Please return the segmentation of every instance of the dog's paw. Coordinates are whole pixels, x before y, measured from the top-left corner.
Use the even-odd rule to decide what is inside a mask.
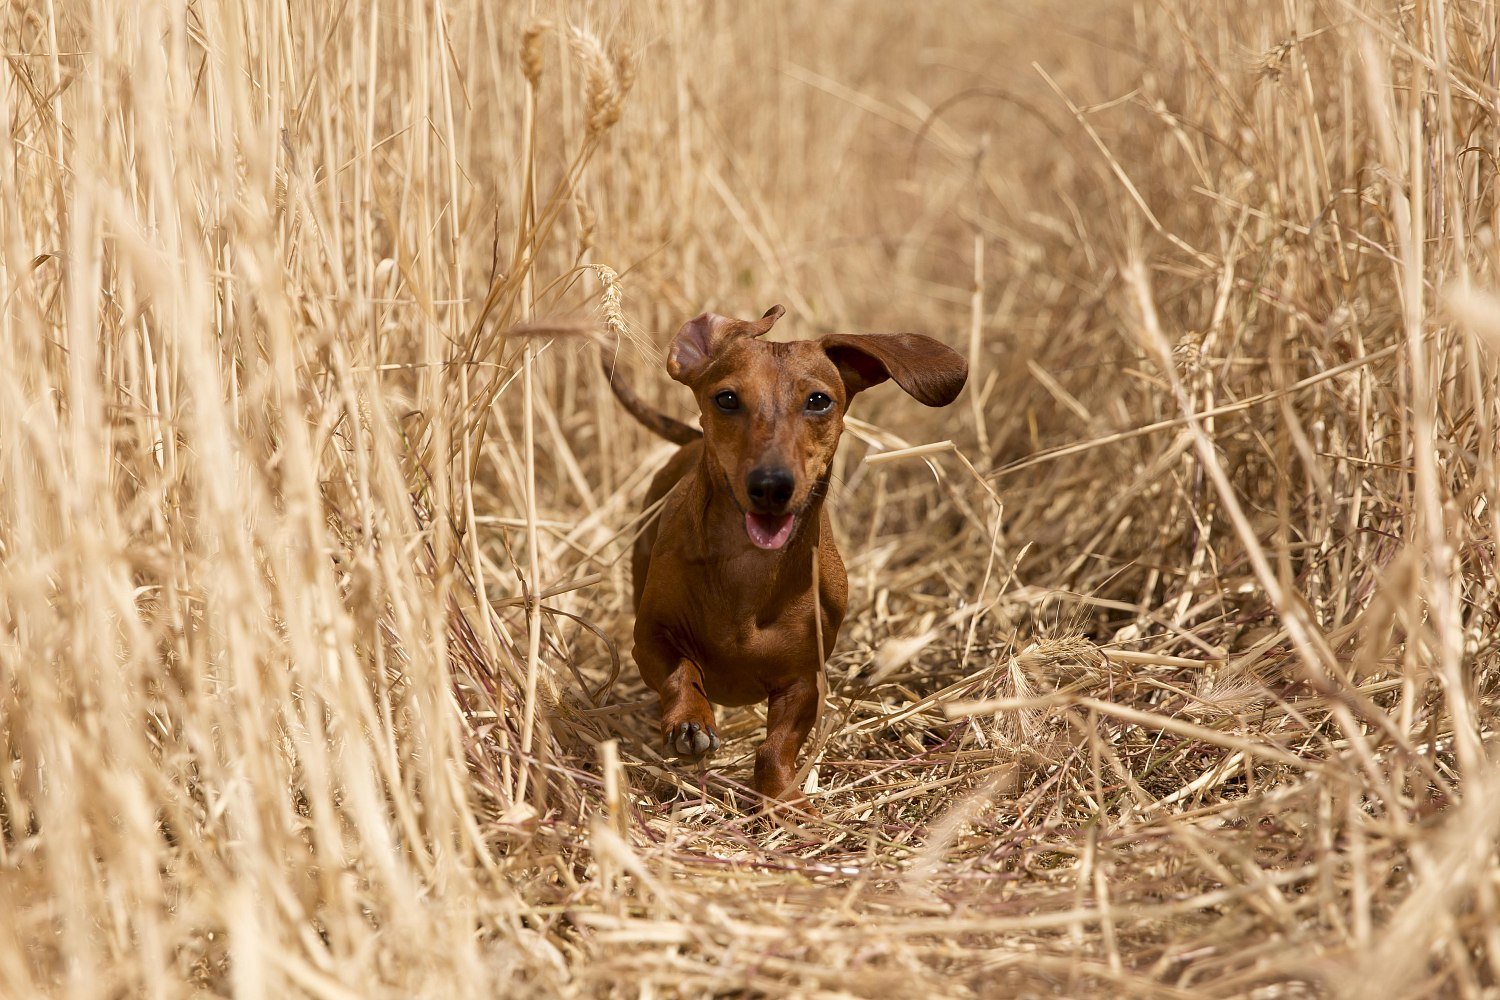
[[[794,799],[775,801],[762,800],[748,811],[757,828],[765,830],[780,829],[808,836],[813,836],[807,826],[822,823],[821,812],[800,794]]]
[[[700,756],[709,752],[718,750],[720,746],[720,739],[711,725],[701,725],[695,722],[684,722],[669,730],[667,740],[669,748],[681,756]]]
[[[763,803],[763,809],[765,813],[780,822],[821,821],[821,814],[812,804],[802,790],[798,789],[778,801]]]

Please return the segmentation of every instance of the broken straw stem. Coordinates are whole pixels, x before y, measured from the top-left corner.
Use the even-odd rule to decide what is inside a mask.
[[[957,450],[951,440],[937,442],[869,455],[865,458],[865,464],[872,466],[907,458],[925,456]]]

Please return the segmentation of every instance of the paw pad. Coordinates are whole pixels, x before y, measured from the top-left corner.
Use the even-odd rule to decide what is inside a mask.
[[[720,748],[720,740],[713,728],[692,722],[678,724],[670,730],[667,741],[671,749],[681,756],[698,756]]]

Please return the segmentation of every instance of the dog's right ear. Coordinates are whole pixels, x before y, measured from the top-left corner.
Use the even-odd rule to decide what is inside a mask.
[[[667,362],[668,373],[675,380],[690,385],[702,374],[717,351],[728,341],[742,337],[756,337],[767,333],[784,312],[783,306],[775,305],[768,310],[759,321],[748,322],[712,313],[704,313],[687,322],[678,332],[670,347]]]
[[[680,382],[691,385],[705,369],[717,349],[728,336],[731,329],[738,321],[715,313],[704,313],[684,324],[675,337],[669,350],[667,362],[667,369],[670,376]]]

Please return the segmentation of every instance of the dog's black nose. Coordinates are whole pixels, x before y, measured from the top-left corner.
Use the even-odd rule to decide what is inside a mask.
[[[755,513],[778,514],[785,513],[795,488],[795,477],[791,471],[783,468],[769,468],[764,467],[754,469],[748,474],[746,484],[752,508]]]

